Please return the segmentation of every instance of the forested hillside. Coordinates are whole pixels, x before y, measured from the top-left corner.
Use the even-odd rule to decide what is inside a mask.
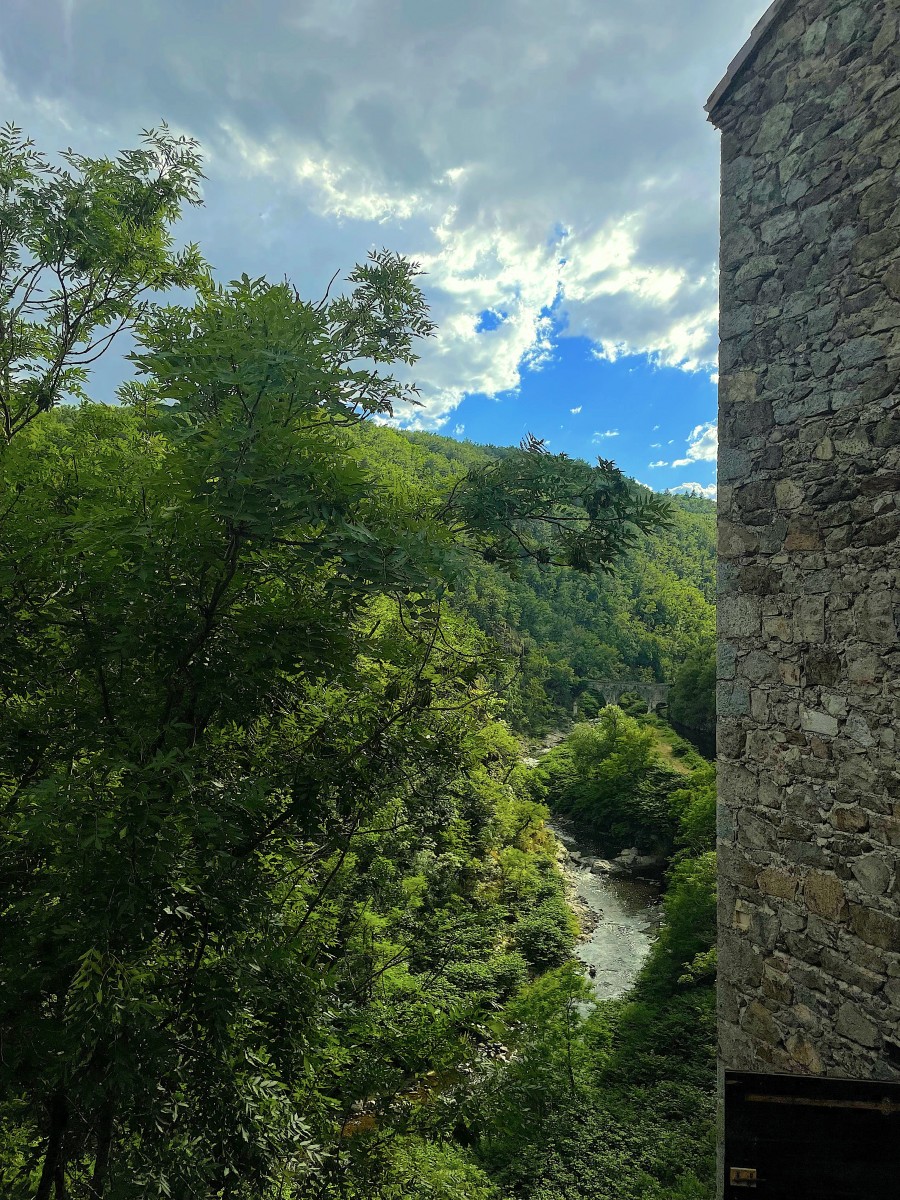
[[[585,689],[586,681],[607,678],[673,682],[683,661],[698,654],[706,661],[714,631],[715,555],[715,504],[698,497],[670,496],[670,525],[623,550],[612,571],[590,574],[556,570],[527,558],[512,571],[477,560],[454,592],[452,604],[472,617],[504,654],[504,669],[494,677],[495,686],[507,701],[506,716],[515,729],[533,733],[552,728],[571,715],[575,698],[589,714],[599,709],[601,699]],[[509,449],[480,446],[426,433],[398,433],[391,429],[368,426],[359,431],[367,461],[390,465],[424,489],[449,487],[466,471],[511,454]]]
[[[415,363],[417,341],[433,332],[413,263],[380,251],[350,273],[340,294],[307,302],[288,283],[214,282],[196,247],[175,251],[171,228],[184,204],[198,201],[197,147],[163,129],[112,162],[69,156],[58,170],[8,126],[0,136],[0,326],[0,606],[7,617],[0,630],[0,1193],[11,1200],[436,1200],[614,1200],[707,1196],[710,1126],[711,766],[659,738],[660,728],[609,707],[533,770],[513,730],[534,731],[568,715],[572,696],[601,669],[665,676],[710,631],[711,555],[707,506],[653,496],[603,460],[593,465],[545,453],[538,441],[500,452],[377,427],[416,392],[393,375]],[[578,930],[547,821],[548,809],[574,813],[611,841],[653,842],[673,860],[663,932],[633,998],[593,1006],[572,956]],[[129,328],[137,377],[110,406],[91,400],[90,364]]]

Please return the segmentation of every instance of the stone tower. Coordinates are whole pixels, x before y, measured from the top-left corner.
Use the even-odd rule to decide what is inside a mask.
[[[900,0],[776,0],[706,106],[722,137],[718,697],[719,811],[719,1021],[721,1062],[726,1070],[802,1074],[863,1080],[900,1079],[900,418]]]

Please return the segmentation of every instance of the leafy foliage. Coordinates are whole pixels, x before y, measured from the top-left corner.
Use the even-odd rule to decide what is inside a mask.
[[[528,443],[524,450],[487,463],[479,469],[468,472],[453,489],[442,512],[450,524],[466,534],[487,562],[509,566],[525,561],[568,567],[588,574],[597,567],[608,572],[621,552],[635,544],[640,533],[668,525],[668,504],[662,496],[642,491],[629,483],[613,463],[600,459],[596,468],[563,455],[550,455],[538,443]]]
[[[14,125],[0,128],[0,433],[6,441],[65,397],[84,397],[89,365],[107,349],[115,336],[147,313],[149,293],[199,284],[205,268],[196,246],[174,252],[170,228],[184,204],[199,203],[200,162],[197,145],[191,139],[173,136],[167,127],[145,132],[141,147],[123,152],[114,160],[88,158],[69,149],[61,155],[62,165],[52,165]]]
[[[11,618],[0,629],[0,921],[0,1188],[10,1200],[176,1198],[461,1196],[481,1200],[501,1194],[508,1170],[479,1152],[465,1109],[498,1031],[521,1032],[525,1131],[560,1085],[579,1090],[582,987],[569,959],[575,935],[541,801],[503,717],[497,684],[511,674],[501,640],[472,599],[483,582],[508,608],[519,581],[502,590],[500,567],[547,583],[550,568],[589,584],[664,520],[664,510],[603,461],[592,467],[528,447],[501,453],[432,454],[425,442],[368,424],[416,397],[403,372],[432,328],[411,263],[383,250],[350,273],[340,296],[306,303],[291,286],[246,278],[214,287],[194,247],[174,254],[170,228],[182,204],[197,202],[197,147],[162,130],[112,162],[67,154],[57,170],[11,127],[0,143],[0,297],[4,436],[0,450],[0,603]],[[652,760],[641,731],[608,714],[599,734],[580,731],[568,753],[607,808],[611,760],[642,796],[627,820],[650,822]],[[553,712],[582,677],[566,657],[524,670],[522,690],[505,708],[527,725]],[[137,380],[109,407],[87,400],[88,364],[125,327],[134,328]],[[669,959],[701,978],[691,923],[705,879],[685,871]],[[149,294],[194,283],[196,303],[158,306]],[[685,620],[688,643],[706,617]]]
[[[506,700],[506,717],[513,727],[527,733],[540,733],[569,722],[576,698],[581,715],[595,716],[602,704],[589,682],[611,678],[672,682],[679,664],[714,633],[715,558],[714,503],[692,497],[668,497],[667,529],[650,533],[623,549],[614,560],[614,570],[594,573],[556,569],[539,556],[565,557],[565,539],[557,541],[550,523],[535,521],[515,531],[526,542],[523,547],[509,531],[498,541],[497,552],[503,563],[472,559],[468,570],[455,584],[450,603],[475,620],[496,646],[495,662],[487,664],[491,684]],[[357,431],[366,460],[402,473],[417,502],[427,506],[435,492],[443,496],[465,476],[485,481],[516,453],[506,448],[484,447],[424,433],[402,433],[366,425]],[[530,473],[539,480],[549,469],[571,472],[571,487],[591,469],[563,458],[559,468],[550,455],[531,453],[513,484],[527,492]],[[639,505],[647,493],[613,475],[604,486],[614,490],[622,484]],[[585,517],[583,507],[562,512],[575,525]]]
[[[636,844],[643,853],[667,851],[673,846],[677,825],[677,814],[669,799],[680,778],[660,761],[653,732],[648,726],[615,706],[602,708],[595,722],[578,725],[564,742],[545,756],[533,774],[533,793],[556,811],[573,817],[589,825],[609,853]]]
[[[712,768],[699,762],[670,796],[677,842],[685,848],[670,873],[661,932],[629,998],[586,1007],[583,981],[567,967],[544,974],[515,997],[503,1010],[504,1031],[516,1054],[481,1080],[465,1111],[481,1163],[510,1194],[536,1200],[712,1200],[713,1189],[715,1053],[714,1007],[715,939],[715,854],[707,848],[709,832],[698,815],[710,790]],[[622,714],[605,709],[598,730],[578,726],[559,750],[551,778],[560,776],[559,760],[566,761],[567,787],[596,787],[598,763],[613,791],[616,766],[624,786],[629,774],[629,759],[616,757],[623,735],[640,747],[640,727]]]
[[[714,638],[709,637],[704,639],[685,659],[676,673],[670,695],[670,712],[673,719],[683,726],[704,733],[711,733],[715,730],[716,712],[716,663]]]

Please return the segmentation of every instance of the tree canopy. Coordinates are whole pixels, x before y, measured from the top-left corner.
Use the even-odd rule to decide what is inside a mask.
[[[414,364],[417,340],[433,332],[412,262],[383,250],[352,271],[336,297],[305,301],[291,285],[247,278],[214,285],[194,247],[175,251],[171,227],[182,205],[197,202],[201,166],[195,145],[161,130],[111,162],[67,153],[58,169],[9,127],[0,146],[0,317],[2,324],[0,491],[0,629],[0,803],[3,813],[0,973],[0,1182],[9,1197],[302,1197],[398,1195],[417,1171],[432,1171],[434,1196],[458,1167],[472,1198],[493,1192],[481,1170],[439,1150],[456,1121],[455,1073],[476,1055],[492,1015],[527,983],[564,966],[575,934],[541,807],[530,791],[497,685],[507,671],[501,637],[515,604],[548,603],[518,581],[602,576],[667,519],[668,508],[602,460],[593,466],[544,453],[538,443],[435,470],[427,479],[398,471],[393,457],[424,444],[370,425],[416,395],[397,368]],[[138,380],[123,387],[117,406],[89,401],[89,363],[130,327]],[[560,658],[530,683],[569,686]],[[194,285],[192,302],[163,302],[162,290]],[[493,588],[500,625],[487,619]]]

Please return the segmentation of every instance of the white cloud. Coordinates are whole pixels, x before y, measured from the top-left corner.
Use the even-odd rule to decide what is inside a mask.
[[[462,436],[465,432],[465,426],[462,422],[455,425],[453,432],[457,436]]]
[[[660,460],[659,461],[648,463],[649,468],[654,469],[668,466],[669,465],[668,461]]]
[[[652,443],[651,442],[650,447],[651,448],[661,449],[662,447],[662,443]]]
[[[620,436],[620,431],[616,429],[612,430],[608,430],[601,432],[595,431],[593,435],[592,441],[596,443],[602,440]]]
[[[700,105],[754,20],[762,0],[643,0],[629,7],[606,0],[499,0],[491,5],[459,0],[454,5],[395,3],[384,0],[257,0],[252,23],[234,6],[210,23],[201,6],[158,0],[151,5],[90,5],[65,2],[63,37],[38,5],[18,4],[5,26],[0,91],[6,109],[45,147],[74,143],[87,153],[108,153],[132,142],[152,114],[165,113],[173,128],[198,135],[207,153],[206,211],[192,212],[182,227],[186,237],[198,239],[221,278],[286,274],[313,297],[337,268],[347,269],[372,245],[387,245],[418,258],[428,273],[422,281],[440,329],[415,370],[427,409],[416,414],[418,424],[440,426],[467,393],[514,394],[524,373],[552,362],[558,336],[584,335],[602,359],[645,354],[660,365],[715,371],[717,143]],[[506,316],[496,328],[478,332],[479,314],[491,309]]]
[[[574,415],[580,414],[583,406],[578,406],[570,409],[570,413]]]
[[[717,497],[717,488],[716,484],[705,486],[698,483],[687,482],[668,489],[670,493],[696,493],[709,499],[715,500]]]
[[[717,423],[711,422],[695,426],[689,437],[685,457],[672,462],[672,467],[679,468],[697,462],[716,462],[718,448],[717,437]]]

